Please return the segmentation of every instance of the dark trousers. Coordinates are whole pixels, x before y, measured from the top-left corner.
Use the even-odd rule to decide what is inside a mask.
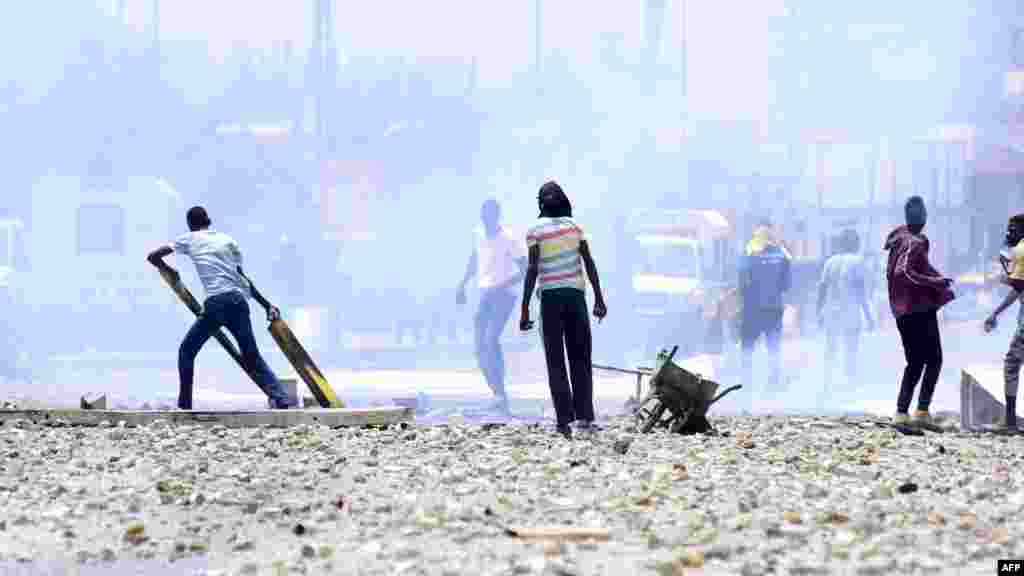
[[[746,389],[753,385],[753,351],[758,340],[763,334],[765,338],[767,350],[771,359],[770,379],[769,384],[776,391],[781,381],[781,357],[780,348],[784,309],[744,309],[741,324],[742,366],[741,383]]]
[[[927,411],[929,407],[940,374],[943,357],[937,315],[937,310],[908,314],[897,318],[897,325],[903,345],[907,364],[902,379],[896,410],[901,413],[907,413],[918,381],[923,376],[922,386],[918,398],[918,410]]]
[[[475,346],[478,363],[489,387],[497,398],[505,398],[505,364],[500,338],[513,311],[517,297],[512,290],[498,288],[487,290],[482,293],[478,310],[475,319]]]
[[[189,330],[179,349],[178,365],[180,381],[178,408],[185,409],[192,409],[195,358],[204,344],[223,326],[231,333],[238,345],[244,363],[255,376],[259,387],[267,394],[276,408],[286,408],[294,405],[260,354],[256,343],[250,318],[250,310],[246,298],[238,291],[212,296],[205,301],[202,314]]]
[[[541,324],[549,382],[558,425],[563,426],[577,420],[594,421],[592,369],[591,363],[592,343],[587,303],[583,291],[572,288],[559,288],[541,291]],[[567,374],[565,360],[568,356],[569,369]]]

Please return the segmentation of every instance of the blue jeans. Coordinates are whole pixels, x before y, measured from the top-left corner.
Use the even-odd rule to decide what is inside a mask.
[[[515,291],[495,288],[487,290],[481,295],[479,307],[475,320],[475,350],[479,365],[491,390],[498,399],[506,399],[505,382],[505,364],[500,338],[513,311],[517,298]]]
[[[204,344],[223,326],[230,332],[238,344],[244,364],[254,376],[259,387],[271,400],[274,408],[289,408],[295,406],[296,402],[288,398],[287,394],[260,354],[254,336],[247,299],[240,292],[230,292],[210,297],[205,301],[202,314],[189,330],[179,349],[178,365],[180,380],[178,407],[182,409],[192,409],[195,358]]]

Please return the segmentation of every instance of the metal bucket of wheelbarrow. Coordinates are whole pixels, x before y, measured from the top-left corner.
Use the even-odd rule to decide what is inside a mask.
[[[636,414],[641,432],[647,432],[657,426],[668,427],[675,432],[702,432],[711,428],[706,419],[706,413],[713,404],[730,392],[740,388],[740,386],[733,386],[716,395],[719,385],[715,382],[681,368],[672,361],[677,348],[670,353],[659,354],[656,371],[651,383],[651,392],[637,409]]]

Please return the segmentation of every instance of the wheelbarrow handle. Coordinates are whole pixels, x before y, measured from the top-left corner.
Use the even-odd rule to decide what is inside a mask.
[[[708,408],[726,395],[731,392],[742,388],[742,385],[736,385],[729,387],[717,395],[708,403]]]

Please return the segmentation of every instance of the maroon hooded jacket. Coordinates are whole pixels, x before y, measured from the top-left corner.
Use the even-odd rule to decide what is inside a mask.
[[[928,261],[929,241],[925,234],[913,234],[907,226],[901,226],[888,235],[884,248],[889,251],[887,271],[888,290],[891,309],[896,318],[913,313],[937,310],[956,298],[943,277]]]

